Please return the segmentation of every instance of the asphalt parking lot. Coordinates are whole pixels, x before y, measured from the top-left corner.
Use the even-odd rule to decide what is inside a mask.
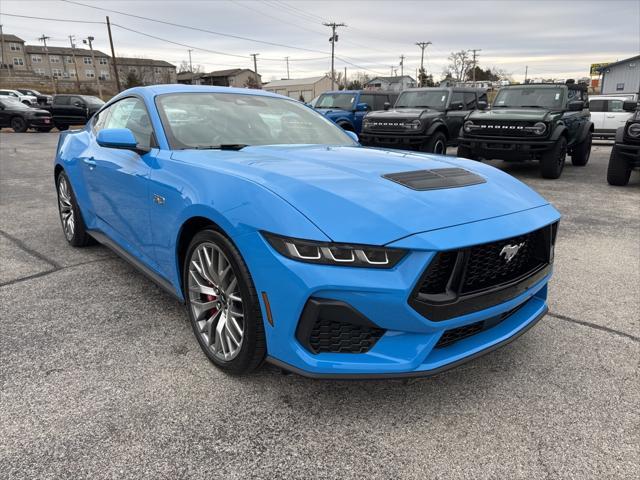
[[[640,175],[634,172],[628,188],[608,187],[605,176],[610,146],[594,146],[590,163],[582,169],[568,165],[559,181],[541,180],[536,164],[491,163],[528,183],[556,205],[563,215],[557,248],[555,276],[550,286],[550,314],[519,340],[470,364],[429,379],[406,381],[316,381],[282,373],[268,365],[247,378],[227,377],[208,362],[194,339],[184,308],[103,246],[75,249],[67,245],[59,225],[52,174],[52,162],[58,133],[0,133],[0,477],[5,479],[48,478],[454,478],[494,479],[575,478],[637,478],[640,473]]]

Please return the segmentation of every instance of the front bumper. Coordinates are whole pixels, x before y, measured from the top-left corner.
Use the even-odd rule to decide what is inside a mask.
[[[28,118],[26,119],[30,126],[33,127],[53,127],[54,125],[53,121],[51,117],[31,117],[33,118]]]
[[[619,143],[615,143],[613,148],[615,149],[616,154],[627,160],[630,164],[632,168],[640,168],[640,144]]]
[[[408,249],[410,253],[397,266],[390,270],[341,267],[306,264],[285,258],[275,252],[257,232],[234,238],[250,269],[259,298],[264,291],[268,295],[273,325],[265,321],[265,331],[269,361],[284,368],[312,377],[362,378],[429,375],[451,368],[507,343],[533,326],[546,312],[547,283],[551,275],[550,271],[525,290],[514,293],[511,297],[467,314],[439,321],[431,321],[409,305],[409,298],[426,267],[437,252],[508,238],[538,229],[557,221],[559,216],[554,208],[548,205],[515,214],[411,236],[390,245]],[[348,305],[386,332],[366,353],[313,353],[295,337],[302,313],[310,298],[334,300]],[[446,331],[489,320],[513,312],[492,327],[443,347],[435,348]],[[263,318],[268,318],[263,304]]]
[[[362,132],[359,136],[360,143],[365,146],[386,148],[418,150],[429,140],[430,136],[423,133],[424,132],[402,133],[386,132],[366,133]]]
[[[476,155],[484,158],[493,159],[516,160],[524,160],[537,158],[545,152],[549,150],[555,145],[555,141],[534,138],[528,139],[504,137],[467,137],[465,136],[458,139],[458,144],[470,149]]]

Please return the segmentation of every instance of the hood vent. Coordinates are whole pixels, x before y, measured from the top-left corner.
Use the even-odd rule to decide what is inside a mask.
[[[384,178],[400,184],[411,189],[420,191],[460,187],[484,183],[487,183],[484,178],[467,170],[460,168],[443,168],[439,169],[411,171],[388,174],[383,175]]]

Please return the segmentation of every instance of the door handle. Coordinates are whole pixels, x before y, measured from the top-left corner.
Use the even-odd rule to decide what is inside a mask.
[[[615,118],[615,115],[607,115],[607,118]]]
[[[93,170],[96,166],[97,165],[96,162],[93,157],[89,158],[84,158],[83,161],[86,165],[88,165],[91,170]]]

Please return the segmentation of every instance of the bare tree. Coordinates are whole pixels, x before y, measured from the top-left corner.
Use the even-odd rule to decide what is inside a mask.
[[[463,50],[456,52],[451,52],[448,58],[450,63],[446,72],[450,74],[451,77],[457,81],[463,81],[466,77],[468,71],[473,67],[473,60],[467,51]]]

